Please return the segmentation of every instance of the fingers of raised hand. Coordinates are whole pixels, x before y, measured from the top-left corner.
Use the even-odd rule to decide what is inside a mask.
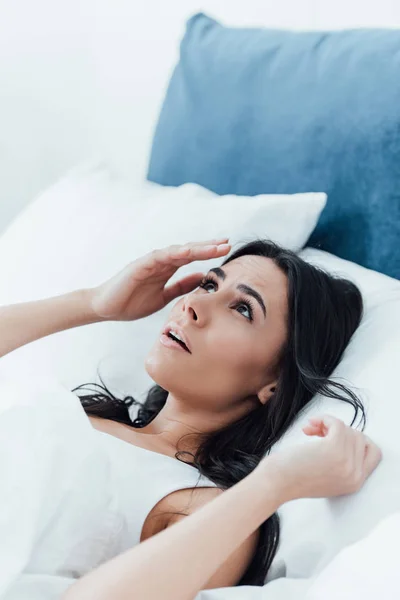
[[[309,423],[306,427],[310,432],[313,431],[312,435],[318,435],[324,437],[329,435],[330,437],[340,435],[338,434],[343,434],[345,426],[343,421],[329,414],[324,414],[319,416],[309,418]]]
[[[352,453],[352,479],[353,491],[358,491],[364,483],[366,477],[365,468],[366,439],[363,433],[357,430],[351,429],[352,445],[353,450]]]
[[[191,274],[184,278],[164,288],[164,299],[165,303],[169,303],[169,302],[177,297],[190,292],[199,285],[204,275],[200,272],[201,273],[197,273]]]
[[[382,458],[382,453],[379,447],[365,434],[347,425],[340,419],[328,414],[309,418],[309,423],[302,430],[308,435],[315,435],[326,438],[326,450],[333,461],[331,465],[336,471],[348,493],[358,492],[369,476],[375,469]]]
[[[179,246],[197,246],[212,245],[219,244],[228,243],[229,239],[229,237],[221,237],[219,238],[215,238],[207,240],[200,241],[194,242],[187,242],[186,244],[178,245]]]
[[[227,241],[228,238],[222,238],[219,240],[210,240],[202,242],[193,242],[183,245],[174,245],[161,249],[153,250],[152,255],[156,262],[167,263],[171,263],[178,266],[195,260],[205,260],[225,255],[229,252],[231,245]]]
[[[361,432],[353,429],[349,427],[349,436],[351,436],[352,448],[351,474],[352,482],[352,491],[358,491],[362,486],[370,475],[375,469],[379,463],[382,457],[382,453],[379,447],[367,436]]]
[[[364,469],[367,477],[373,472],[378,465],[382,459],[383,455],[381,450],[368,436],[364,436],[366,439]]]

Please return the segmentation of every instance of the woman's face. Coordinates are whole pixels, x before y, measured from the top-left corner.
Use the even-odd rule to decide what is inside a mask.
[[[269,398],[265,394],[265,386],[271,386],[277,377],[276,362],[280,351],[286,339],[287,297],[287,278],[271,259],[252,255],[236,258],[222,267],[204,274],[213,281],[203,281],[202,286],[178,300],[173,307],[165,324],[172,322],[179,326],[186,337],[192,353],[165,346],[158,338],[145,360],[146,369],[151,378],[175,397],[191,405],[215,411],[224,411],[246,401],[255,406]]]

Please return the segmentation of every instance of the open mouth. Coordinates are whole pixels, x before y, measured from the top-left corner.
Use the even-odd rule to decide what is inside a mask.
[[[185,343],[178,337],[172,332],[171,331],[167,333],[167,337],[168,337],[179,344],[183,349],[190,353],[190,352]]]

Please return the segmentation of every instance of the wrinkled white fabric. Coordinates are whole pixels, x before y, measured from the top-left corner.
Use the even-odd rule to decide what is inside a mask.
[[[400,545],[400,512],[396,512],[381,521],[366,537],[342,550],[324,570],[318,575],[308,578],[279,578],[268,583],[262,587],[252,587],[224,588],[201,591],[194,600],[377,600],[381,598],[385,600],[400,600],[400,574],[399,567]]]
[[[195,486],[199,477],[197,470],[170,457],[134,446],[93,428],[81,406],[78,397],[55,383],[40,378],[27,382],[1,382],[0,387],[0,475],[2,493],[0,498],[0,597],[9,599],[40,596],[41,600],[58,597],[59,589],[130,547],[139,543],[141,530],[146,516],[160,499],[174,490]],[[215,485],[203,476],[198,485],[209,486]]]

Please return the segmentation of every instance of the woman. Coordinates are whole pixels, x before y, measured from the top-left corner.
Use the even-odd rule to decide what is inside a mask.
[[[303,432],[322,439],[268,455],[273,446],[316,392],[351,403],[365,418],[362,403],[347,387],[329,380],[362,316],[362,299],[357,287],[349,281],[333,277],[300,259],[297,255],[270,242],[259,239],[240,248],[209,274],[196,273],[168,286],[167,281],[183,264],[227,255],[231,249],[227,238],[159,249],[131,263],[110,280],[94,288],[43,301],[3,308],[3,315],[14,326],[1,337],[8,344],[2,354],[35,339],[66,328],[106,320],[135,320],[157,312],[172,300],[182,296],[172,308],[165,329],[146,358],[146,370],[156,383],[133,423],[127,410],[133,399],[118,400],[104,387],[104,392],[79,397],[94,429],[157,453],[178,458],[182,452],[188,464],[217,485],[200,489],[191,504],[190,488],[179,492],[154,514],[157,525],[143,541],[84,575],[66,592],[65,599],[95,598],[99,600],[137,598],[173,600],[191,600],[201,589],[239,584],[262,584],[278,546],[279,530],[276,511],[282,503],[301,497],[327,497],[356,492],[381,460],[381,451],[367,436],[329,415],[312,419]],[[162,520],[163,511],[179,512],[185,508],[179,519]]]

